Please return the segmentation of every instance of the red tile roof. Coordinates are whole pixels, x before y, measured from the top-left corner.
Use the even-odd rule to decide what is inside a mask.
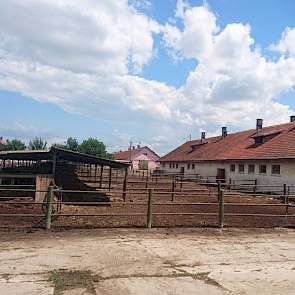
[[[295,158],[295,123],[287,123],[263,128],[260,133],[261,135],[266,137],[271,135],[267,141],[261,144],[255,144],[256,131],[255,129],[229,134],[225,137],[219,136],[206,139],[202,141],[198,140],[189,141],[180,146],[160,159],[161,162],[180,161],[201,161],[224,160],[253,159],[286,159]]]
[[[126,150],[126,151],[115,152],[114,154],[115,160],[129,160],[130,154],[130,150]],[[144,147],[135,147],[137,148],[132,148],[131,151],[131,158],[136,154],[140,152],[140,151],[144,149]]]

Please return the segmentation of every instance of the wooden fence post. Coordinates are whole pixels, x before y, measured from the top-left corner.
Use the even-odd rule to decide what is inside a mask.
[[[255,194],[257,190],[257,183],[258,183],[257,179],[254,180],[253,193]]]
[[[146,226],[147,228],[151,228],[152,226],[152,205],[153,191],[154,190],[150,189],[148,191],[148,199],[147,216],[147,222]]]
[[[222,190],[220,190],[219,195],[219,227],[222,229],[224,225],[224,191]]]
[[[128,175],[128,168],[126,168],[125,171],[123,185],[123,190],[122,195],[124,203],[126,200],[126,194],[128,179],[127,181]]]
[[[52,208],[53,194],[53,187],[51,186],[49,186],[47,194],[46,211],[46,228],[48,231],[51,227]]]
[[[287,186],[288,185],[284,184],[283,189],[284,197],[284,201],[286,206],[285,207],[285,215],[286,215],[285,217],[287,220],[289,208],[289,198],[287,192]]]
[[[220,182],[218,181],[217,185],[218,191],[217,195],[218,199],[218,202],[220,200],[220,196],[221,186]]]
[[[171,201],[174,202],[175,196],[174,191],[175,193],[175,180],[173,180],[172,183],[172,188]]]

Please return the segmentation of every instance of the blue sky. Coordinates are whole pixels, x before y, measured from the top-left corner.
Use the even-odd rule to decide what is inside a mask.
[[[14,0],[4,0],[0,4],[0,135],[9,138],[19,138],[26,141],[33,136],[41,136],[51,142],[61,142],[70,136],[81,140],[88,137],[95,137],[105,142],[111,151],[126,148],[130,139],[135,143],[148,144],[159,153],[164,154],[179,144],[188,139],[190,134],[196,139],[204,129],[210,135],[218,134],[222,125],[226,125],[232,131],[253,127],[257,116],[265,118],[265,124],[274,124],[287,121],[289,115],[295,113],[294,89],[295,83],[295,2],[291,0],[276,1],[272,0],[249,1],[243,0],[179,1],[171,0],[155,1],[100,1],[86,0],[82,5],[80,1],[72,1],[70,7],[63,1],[45,1],[29,0],[24,3]],[[17,23],[11,24],[11,17],[18,19]]]

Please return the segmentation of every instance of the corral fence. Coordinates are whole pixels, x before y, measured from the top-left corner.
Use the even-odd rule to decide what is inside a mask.
[[[46,191],[38,191],[30,186],[0,186],[0,221],[4,218],[13,218],[13,220],[27,218],[37,218],[38,220],[33,226],[40,226],[49,229],[61,218],[66,219],[75,218],[71,225],[75,227],[76,217],[80,220],[100,218],[104,219],[115,217],[121,220],[125,218],[140,218],[145,226],[149,228],[153,226],[163,226],[161,220],[173,219],[172,225],[188,225],[197,218],[202,226],[202,220],[211,219],[204,225],[210,225],[222,227],[230,220],[234,218],[242,218],[242,223],[251,225],[253,218],[263,221],[267,218],[280,220],[280,225],[284,225],[284,221],[292,224],[295,216],[295,195],[290,193],[289,186],[285,185],[277,189],[275,195],[262,195],[253,189],[254,185],[248,185],[249,193],[241,194],[233,189],[235,184],[209,183],[209,187],[190,189],[176,189],[176,185],[172,184],[171,190],[166,188],[165,190],[153,187],[137,188],[130,188],[125,191],[120,190],[111,192],[123,196],[113,201],[106,202],[86,201],[76,201],[73,196],[73,201],[64,201],[66,194],[82,194],[88,196],[92,194],[97,194],[97,191],[89,191],[67,190],[52,186]],[[35,202],[34,197],[36,192],[46,192],[46,199],[42,202]],[[259,220],[255,225],[259,227]],[[131,221],[128,226],[133,226]]]

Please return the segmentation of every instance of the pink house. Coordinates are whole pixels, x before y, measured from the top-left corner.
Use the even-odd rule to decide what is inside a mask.
[[[153,170],[159,167],[159,161],[160,157],[152,150],[148,147],[147,146],[141,147],[138,145],[137,147],[133,147],[128,149],[129,150],[116,152],[114,154],[115,160],[124,161],[128,161],[132,163],[131,166],[133,170]]]

